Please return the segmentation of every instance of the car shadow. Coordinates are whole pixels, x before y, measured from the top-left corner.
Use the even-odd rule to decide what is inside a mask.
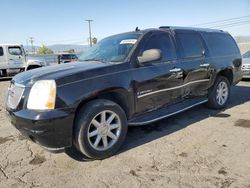
[[[11,77],[0,77],[0,82],[3,81],[9,81],[13,78]]]
[[[229,117],[230,115],[222,112],[228,109],[240,105],[246,102],[250,101],[250,87],[244,86],[236,86],[231,89],[231,96],[227,108],[220,110],[215,110],[207,108],[206,105],[201,105],[171,117],[162,120],[151,124],[139,127],[129,127],[127,137],[125,143],[123,147],[119,153],[121,153],[131,149],[150,142],[154,140],[173,133],[182,129],[196,122],[198,122],[211,116],[225,118]]]
[[[117,154],[122,153],[160,138],[168,135],[185,128],[194,123],[202,120],[212,116],[215,117],[226,118],[231,115],[224,113],[225,110],[242,104],[246,102],[250,101],[250,87],[244,86],[234,86],[231,91],[231,96],[227,108],[220,110],[215,110],[207,108],[206,105],[201,105],[193,108],[184,112],[177,114],[176,115],[162,120],[157,122],[142,126],[134,127],[129,127],[127,136],[125,142],[123,146]],[[69,156],[76,160],[83,161],[87,159],[80,158],[76,155],[71,155]],[[89,161],[89,159],[86,160]]]

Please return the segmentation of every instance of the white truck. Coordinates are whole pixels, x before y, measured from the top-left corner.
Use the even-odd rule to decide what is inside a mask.
[[[24,49],[23,45],[17,44],[0,44],[0,77],[4,77],[13,75],[23,71],[32,69],[44,66],[46,66],[46,62],[37,60],[30,60],[32,59],[27,60],[27,56]]]

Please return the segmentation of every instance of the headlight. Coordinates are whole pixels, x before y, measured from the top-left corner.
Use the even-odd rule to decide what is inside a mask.
[[[34,82],[36,83],[32,86],[29,96],[27,106],[28,109],[40,110],[53,109],[55,108],[56,90],[56,82],[53,80],[41,80],[41,81]]]

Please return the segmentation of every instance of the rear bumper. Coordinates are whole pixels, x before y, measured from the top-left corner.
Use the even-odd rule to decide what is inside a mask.
[[[52,152],[56,152],[63,151],[65,147],[70,147],[72,144],[72,135],[73,127],[74,113],[70,110],[55,110],[44,112],[38,112],[24,109],[17,112],[13,112],[9,111],[8,114],[11,122],[21,133],[23,135],[27,138],[40,145],[44,148]]]

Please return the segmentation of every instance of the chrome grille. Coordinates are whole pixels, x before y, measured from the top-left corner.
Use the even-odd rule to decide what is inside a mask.
[[[250,64],[243,64],[242,66],[242,70],[250,70]]]
[[[19,104],[23,94],[25,87],[21,85],[17,84],[13,84],[13,82],[8,89],[7,104],[8,107],[12,109],[16,109]]]

